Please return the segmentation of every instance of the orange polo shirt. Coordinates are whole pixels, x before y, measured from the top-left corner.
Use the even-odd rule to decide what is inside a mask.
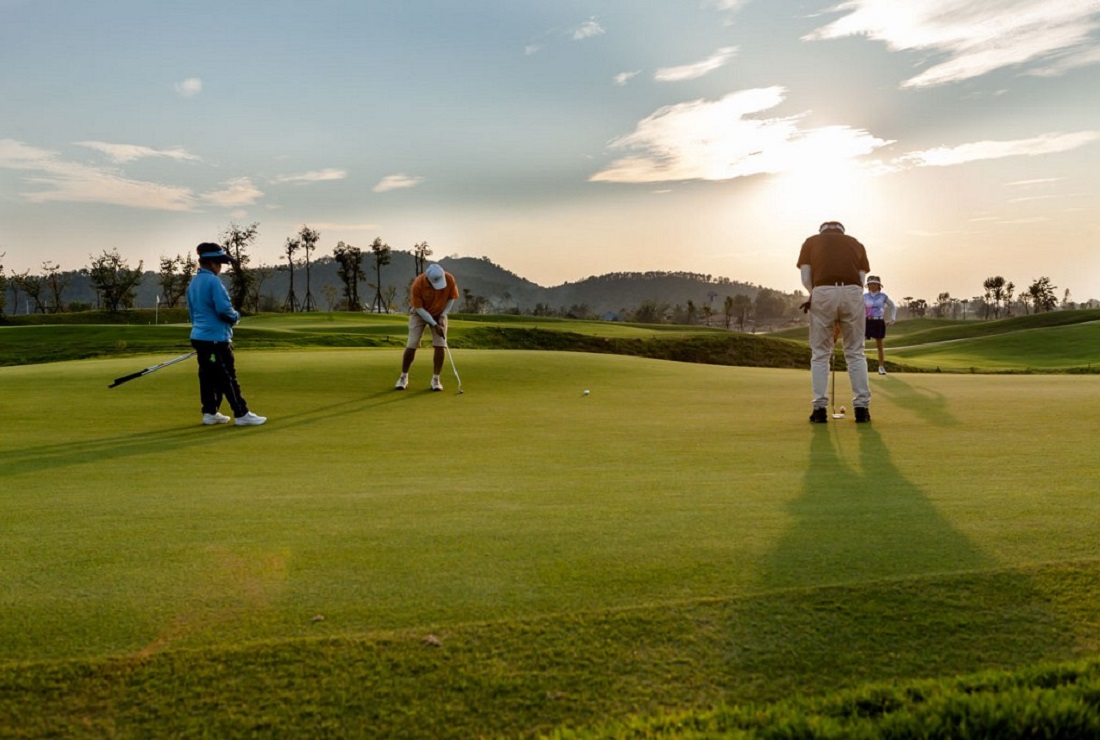
[[[413,280],[410,289],[410,303],[412,310],[423,307],[435,319],[441,314],[449,300],[459,298],[459,293],[455,279],[450,273],[445,272],[446,288],[439,290],[435,289],[428,280],[426,275],[422,273]]]

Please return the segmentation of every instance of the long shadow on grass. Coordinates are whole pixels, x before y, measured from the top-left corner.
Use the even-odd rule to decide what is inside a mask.
[[[93,439],[69,440],[55,444],[4,450],[4,463],[0,467],[0,479],[98,461],[116,461],[148,453],[182,450],[207,446],[224,446],[230,439],[229,435],[244,433],[277,434],[281,429],[313,423],[326,419],[363,412],[379,405],[376,399],[387,398],[382,403],[392,401],[393,391],[381,391],[365,397],[356,398],[284,417],[273,416],[268,425],[261,429],[238,430],[224,427],[206,427],[195,425],[159,430],[145,430],[128,434],[106,436]]]
[[[938,426],[956,426],[959,422],[949,410],[945,395],[936,391],[914,385],[894,375],[890,375],[875,384],[875,392],[886,396],[895,404],[914,413],[925,422]]]
[[[849,422],[811,430],[809,457],[801,494],[788,504],[792,525],[762,564],[762,583],[768,595],[734,608],[730,668],[738,681],[750,676],[778,691],[817,691],[873,680],[943,675],[1072,656],[1071,625],[1061,624],[1051,604],[1024,575],[1005,569],[977,548],[938,512],[921,486],[905,476],[893,461],[894,451],[872,426],[852,427]]]

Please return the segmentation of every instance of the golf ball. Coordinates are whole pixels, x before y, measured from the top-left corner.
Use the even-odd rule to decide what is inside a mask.
[[[583,395],[587,395],[586,396],[590,394],[590,390],[586,389],[583,391]]]
[[[842,414],[846,413],[846,408],[843,406],[841,406],[838,411],[839,411],[840,414]]]

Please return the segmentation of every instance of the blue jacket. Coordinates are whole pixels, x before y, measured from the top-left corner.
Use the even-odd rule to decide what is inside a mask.
[[[188,287],[186,297],[192,327],[190,338],[204,341],[221,342],[231,342],[233,334],[232,326],[239,321],[240,315],[233,307],[227,290],[218,275],[206,268],[199,268]]]

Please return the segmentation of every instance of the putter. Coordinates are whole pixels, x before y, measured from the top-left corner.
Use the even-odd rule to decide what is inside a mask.
[[[845,415],[843,409],[840,413],[836,411],[835,400],[835,396],[836,392],[835,388],[836,378],[835,347],[833,352],[830,356],[830,363],[832,378],[832,389],[830,395],[830,403],[832,410],[832,419],[843,419]]]
[[[197,351],[192,351],[184,355],[178,357],[144,369],[126,376],[116,378],[107,388],[112,388],[132,380],[154,372],[160,369],[186,360],[196,355]]]
[[[462,394],[463,392],[461,381],[454,362],[449,345],[450,344],[445,344],[446,351],[455,376],[458,387],[458,394]]]

